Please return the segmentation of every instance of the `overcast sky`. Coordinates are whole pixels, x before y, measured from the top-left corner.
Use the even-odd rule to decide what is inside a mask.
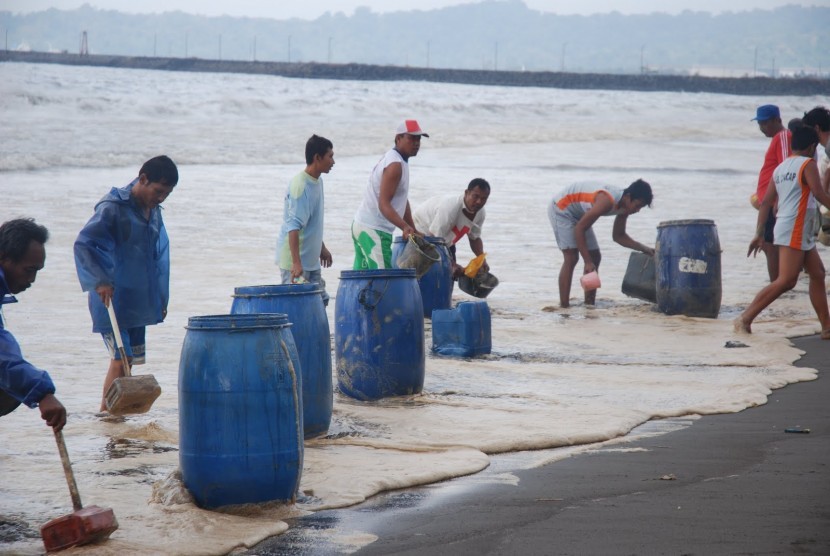
[[[50,8],[73,9],[85,4],[102,9],[111,9],[134,13],[147,13],[179,10],[186,12],[211,16],[223,15],[261,17],[284,19],[292,18],[315,19],[327,12],[351,15],[357,6],[365,6],[377,13],[418,9],[427,10],[454,5],[476,3],[476,0],[256,0],[81,0],[0,0],[0,11],[25,12],[40,11]],[[607,13],[615,10],[625,14],[658,12],[678,13],[686,9],[716,13],[757,9],[770,9],[789,4],[830,7],[830,0],[583,0],[523,0],[530,9],[561,14],[580,14]]]

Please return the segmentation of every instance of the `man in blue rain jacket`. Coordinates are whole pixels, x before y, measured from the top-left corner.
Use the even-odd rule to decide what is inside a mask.
[[[162,218],[160,205],[172,191],[178,180],[178,169],[168,156],[158,156],[144,163],[137,178],[125,187],[114,188],[95,205],[95,213],[80,232],[74,246],[76,268],[83,291],[89,292],[89,308],[93,323],[93,332],[101,333],[110,353],[110,363],[103,389],[104,396],[115,379],[125,375],[110,322],[107,307],[112,301],[127,356],[132,364],[143,364],[145,349],[145,326],[162,322],[166,315],[169,296],[169,240]],[[101,411],[106,411],[105,399],[102,395]]]
[[[34,283],[37,274],[45,264],[45,243],[49,237],[46,227],[37,224],[31,219],[14,219],[0,225],[0,416],[8,414],[22,404],[32,408],[39,407],[42,417],[56,432],[62,429],[66,421],[66,410],[54,395],[55,387],[48,373],[33,366],[23,358],[19,345],[11,333],[6,330],[2,310],[3,305],[18,302],[14,295],[27,289]]]

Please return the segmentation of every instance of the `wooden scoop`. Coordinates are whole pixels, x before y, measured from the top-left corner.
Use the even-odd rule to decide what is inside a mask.
[[[105,540],[119,527],[112,509],[99,507],[94,505],[83,508],[63,437],[62,432],[56,431],[55,436],[60,454],[74,509],[73,513],[52,520],[41,526],[40,530],[46,551],[51,552]]]
[[[161,393],[161,388],[153,375],[131,376],[130,364],[123,344],[112,301],[109,302],[108,311],[116,343],[119,350],[125,375],[114,380],[108,389],[104,399],[109,413],[113,415],[136,414],[147,412]]]

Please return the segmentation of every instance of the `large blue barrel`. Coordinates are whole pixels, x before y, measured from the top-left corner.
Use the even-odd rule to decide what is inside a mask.
[[[425,274],[418,279],[418,283],[421,293],[423,308],[423,314],[425,318],[431,318],[433,309],[447,309],[452,307],[452,293],[454,285],[452,278],[452,260],[445,239],[426,235],[424,239],[435,247],[440,254],[441,260],[433,264]],[[397,268],[396,262],[398,257],[406,246],[406,241],[400,236],[393,239],[392,258],[392,265]]]
[[[721,250],[716,227],[713,220],[682,220],[662,222],[658,226],[656,253],[656,298],[658,309],[667,314],[682,314],[687,316],[716,318],[719,312],[722,294],[721,283]]]
[[[232,504],[252,503],[275,500],[294,500],[300,481],[303,459],[303,431],[301,397],[301,378],[296,371],[299,361],[287,317],[283,314],[259,315],[221,315],[190,317],[183,343],[179,371],[179,443],[182,480],[200,507],[211,508]]]
[[[285,313],[292,324],[291,331],[299,354],[302,389],[304,436],[310,438],[327,433],[332,418],[333,394],[330,327],[321,295],[322,291],[317,284],[306,283],[302,284],[271,285],[236,287],[230,313]]]
[[[412,269],[380,269],[342,271],[335,304],[335,357],[339,390],[345,394],[359,400],[376,400],[384,397],[415,394],[422,390],[425,375],[424,328],[421,295]]]

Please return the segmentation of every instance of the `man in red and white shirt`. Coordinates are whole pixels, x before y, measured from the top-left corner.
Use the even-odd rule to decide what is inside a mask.
[[[443,238],[449,247],[453,262],[453,277],[458,277],[463,273],[463,269],[456,261],[455,244],[466,235],[468,237],[471,250],[477,256],[484,252],[481,230],[486,215],[484,208],[490,193],[490,184],[482,178],[476,178],[471,181],[463,194],[431,197],[417,207],[412,214],[416,229],[428,235]]]
[[[778,107],[770,104],[759,106],[756,111],[756,117],[751,120],[758,122],[759,128],[764,135],[771,139],[759,176],[756,191],[752,198],[752,204],[757,209],[766,192],[775,169],[792,154],[791,147],[791,132],[783,125]],[[766,257],[770,281],[774,281],[778,274],[778,253],[773,244],[773,231],[775,223],[775,209],[773,206],[766,221],[765,240],[763,251]]]

